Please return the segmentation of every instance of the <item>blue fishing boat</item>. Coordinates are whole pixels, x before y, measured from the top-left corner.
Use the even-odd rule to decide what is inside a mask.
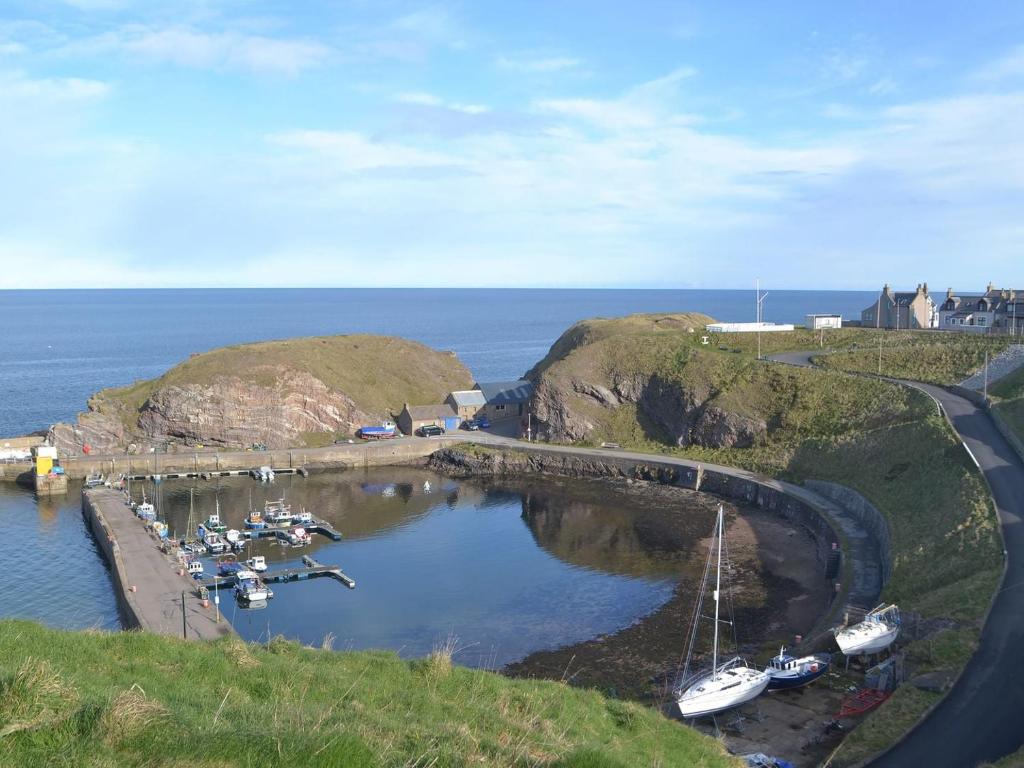
[[[807,685],[825,674],[829,668],[831,661],[831,655],[827,653],[820,653],[799,657],[795,657],[785,653],[784,646],[778,655],[771,660],[766,670],[769,677],[768,690],[782,690],[798,688]]]

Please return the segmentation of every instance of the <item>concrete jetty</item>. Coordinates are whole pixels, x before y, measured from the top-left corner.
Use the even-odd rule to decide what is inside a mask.
[[[177,574],[178,564],[161,551],[158,540],[132,512],[123,493],[107,488],[96,488],[83,490],[83,513],[101,551],[110,565],[114,590],[125,626],[172,636],[203,639],[213,639],[235,633],[232,627],[223,617],[217,622],[213,606],[203,607],[197,596],[194,580]]]

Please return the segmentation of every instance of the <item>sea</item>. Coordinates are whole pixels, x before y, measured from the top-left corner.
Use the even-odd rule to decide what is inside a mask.
[[[700,311],[722,321],[751,321],[755,315],[754,290],[394,289],[309,289],[187,289],[0,291],[0,325],[4,330],[0,351],[0,439],[46,429],[55,422],[73,420],[95,391],[157,376],[190,355],[230,344],[313,335],[369,333],[406,337],[439,349],[455,351],[480,382],[518,379],[543,356],[561,333],[578,320],[646,312]],[[853,319],[874,300],[874,292],[769,290],[762,306],[765,321],[802,323],[808,313],[838,313]]]

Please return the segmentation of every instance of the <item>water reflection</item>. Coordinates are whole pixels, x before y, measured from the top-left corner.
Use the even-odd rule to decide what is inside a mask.
[[[341,568],[359,582],[354,592],[329,579],[274,585],[275,599],[259,611],[242,610],[226,599],[220,605],[243,638],[262,641],[277,633],[316,645],[331,636],[336,648],[390,648],[405,656],[422,656],[452,636],[457,637],[461,664],[498,667],[537,650],[564,646],[616,630],[657,609],[672,595],[679,563],[689,552],[682,534],[658,527],[654,515],[637,518],[593,484],[582,483],[571,488],[533,484],[528,490],[456,481],[416,468],[394,467],[312,475],[308,478],[281,477],[270,487],[245,478],[224,479],[218,484],[175,480],[147,490],[179,536],[186,528],[191,487],[196,522],[206,518],[219,498],[221,516],[229,527],[240,528],[249,508],[283,496],[294,510],[304,508],[333,525],[345,538],[338,543],[316,535],[311,545],[298,549],[267,540],[252,543],[245,556],[264,554],[271,569],[300,566],[303,553]]]
[[[36,499],[32,492],[12,483],[0,482],[0,560],[6,573],[16,580],[0,591],[0,617],[33,619],[58,628],[75,629],[93,628],[118,629],[120,625],[109,573],[84,522],[81,512],[79,485],[72,483],[66,496]]]

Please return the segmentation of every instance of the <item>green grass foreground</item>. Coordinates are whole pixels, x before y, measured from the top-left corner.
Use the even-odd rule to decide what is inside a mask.
[[[337,652],[306,648],[278,638],[261,647],[233,638],[212,643],[176,640],[147,633],[61,632],[25,621],[0,621],[0,766],[45,766],[226,768],[230,766],[279,766],[344,768],[354,766],[556,766],[566,768],[615,768],[621,766],[737,766],[717,742],[640,705],[608,699],[597,693],[554,682],[508,679],[498,674],[455,667],[443,651],[421,661],[405,661],[388,652]]]

